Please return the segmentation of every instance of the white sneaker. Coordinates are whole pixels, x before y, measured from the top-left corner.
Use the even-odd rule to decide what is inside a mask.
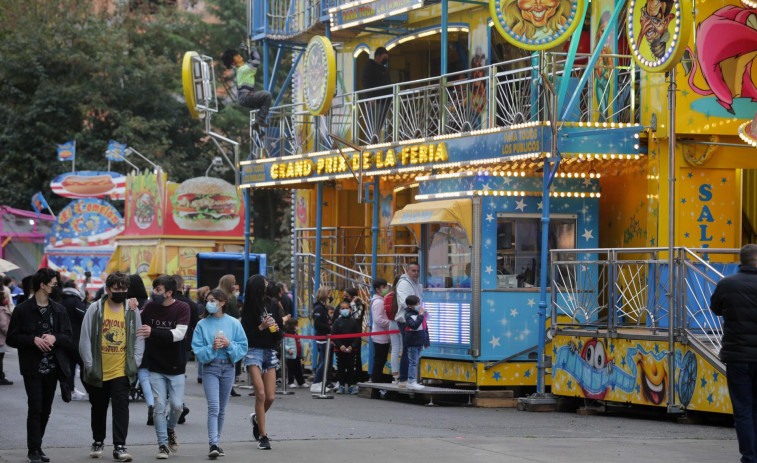
[[[310,387],[310,392],[313,393],[320,393],[321,391],[322,383],[313,383]]]
[[[408,383],[405,381],[398,381],[397,384],[398,387],[401,388],[406,388],[408,387]]]
[[[425,389],[425,386],[414,381],[412,382],[408,382],[407,384],[407,388],[413,390],[421,390]]]
[[[73,393],[71,395],[71,399],[74,401],[83,401],[88,400],[88,395],[86,392],[82,392],[75,389]]]
[[[310,383],[306,382],[304,383],[298,387],[302,388],[309,388],[311,386]]]

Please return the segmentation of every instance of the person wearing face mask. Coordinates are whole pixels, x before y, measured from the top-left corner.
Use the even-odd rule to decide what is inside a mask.
[[[209,449],[208,457],[212,459],[225,455],[219,444],[225,418],[225,410],[229,399],[235,376],[234,364],[246,355],[248,348],[248,341],[240,321],[224,313],[224,308],[228,301],[228,297],[224,291],[217,289],[208,293],[202,316],[195,329],[191,345],[198,362],[203,365],[203,386],[208,404],[208,427]]]
[[[153,289],[150,300],[146,304],[142,312],[143,325],[139,328],[137,335],[145,339],[145,355],[149,372],[151,389],[154,397],[154,425],[159,446],[157,459],[167,459],[170,452],[178,452],[179,444],[175,429],[183,410],[186,364],[187,360],[184,342],[191,319],[189,306],[173,297],[177,290],[176,282],[171,276],[161,275],[153,281]]]
[[[360,348],[361,338],[358,336],[347,338],[338,338],[334,339],[334,352],[336,353],[338,374],[339,387],[337,391],[338,394],[357,394],[355,355],[356,351]],[[339,304],[339,317],[334,321],[331,333],[332,335],[359,334],[362,328],[352,316],[351,309],[349,302],[344,301]]]
[[[370,143],[379,143],[380,137],[391,102],[392,91],[390,74],[388,66],[389,54],[385,47],[378,47],[375,52],[373,59],[368,61],[362,72],[362,90],[377,89],[361,93],[360,100],[369,100],[365,106],[364,112],[365,124]]]
[[[326,336],[331,332],[332,318],[329,314],[330,304],[332,300],[331,293],[331,287],[323,286],[318,289],[316,296],[316,301],[313,307],[312,314],[312,318],[315,336]],[[311,392],[320,394],[322,385],[326,361],[325,357],[326,351],[326,340],[316,340],[317,356],[313,358],[313,364],[316,367],[314,380],[311,386]],[[331,385],[327,383],[326,391],[331,392]]]
[[[372,283],[374,293],[371,299],[370,305],[372,324],[371,331],[375,332],[390,331],[390,321],[387,315],[384,305],[384,297],[388,292],[388,284],[386,280],[382,278],[375,278]],[[390,336],[386,335],[375,335],[371,337],[373,343],[374,355],[372,364],[371,381],[377,383],[388,382],[388,378],[383,374],[383,370],[386,363],[390,347]]]
[[[28,462],[33,463],[49,462],[48,458],[41,449],[42,441],[49,418],[58,381],[66,379],[71,374],[67,354],[77,348],[72,341],[72,331],[69,319],[65,308],[52,300],[50,296],[59,283],[59,273],[49,268],[41,268],[31,277],[32,296],[17,306],[13,312],[8,328],[6,342],[8,346],[18,349],[19,365],[28,399],[27,430]]]
[[[126,450],[125,446],[129,421],[129,397],[130,385],[135,381],[144,350],[144,340],[136,334],[141,325],[141,320],[136,299],[127,299],[127,293],[130,283],[129,275],[116,271],[106,278],[105,287],[106,296],[90,305],[83,318],[78,348],[84,367],[83,382],[90,398],[91,410],[91,428],[93,436],[93,443],[90,449],[90,458],[101,458],[104,449],[108,404],[112,403],[113,458],[117,461],[131,461],[132,457]]]

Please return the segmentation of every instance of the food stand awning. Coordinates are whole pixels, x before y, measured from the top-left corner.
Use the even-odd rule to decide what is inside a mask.
[[[410,204],[395,213],[391,222],[391,226],[430,223],[457,223],[465,230],[469,243],[472,243],[472,203],[471,199],[457,199],[455,200],[447,200],[423,202]]]

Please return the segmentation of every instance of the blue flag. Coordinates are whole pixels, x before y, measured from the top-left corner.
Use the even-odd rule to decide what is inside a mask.
[[[32,207],[37,214],[38,215],[45,210],[50,208],[44,197],[41,191],[36,193],[32,196],[31,203]]]
[[[124,158],[124,153],[127,145],[119,143],[113,140],[110,140],[108,146],[106,153],[106,158],[111,161],[123,162]]]
[[[66,143],[57,145],[58,161],[74,161],[75,157],[75,151],[76,145],[75,139]]]

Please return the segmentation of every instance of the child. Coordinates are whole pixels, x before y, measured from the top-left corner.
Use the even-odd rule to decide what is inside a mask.
[[[310,386],[305,381],[303,376],[299,340],[294,338],[284,337],[286,364],[288,387],[293,388],[297,386],[304,388]],[[298,324],[297,320],[293,318],[288,318],[284,323],[284,333],[289,334],[296,335]],[[295,386],[295,378],[297,382]]]
[[[405,314],[406,325],[405,342],[405,347],[408,351],[408,389],[420,390],[425,389],[423,385],[417,382],[416,376],[421,351],[424,345],[427,345],[426,336],[426,331],[425,314],[423,309],[420,305],[420,300],[415,294],[407,297],[405,302],[407,306]]]
[[[355,353],[360,346],[361,338],[358,336],[350,338],[339,338],[334,340],[334,351],[336,352],[337,360],[338,375],[339,387],[337,393],[342,394],[346,393],[351,394],[357,394],[357,389],[355,382],[356,371],[355,364]],[[349,302],[342,302],[339,306],[339,317],[333,322],[332,331],[332,335],[345,334],[357,334],[361,333],[361,327],[351,314],[351,307]]]

